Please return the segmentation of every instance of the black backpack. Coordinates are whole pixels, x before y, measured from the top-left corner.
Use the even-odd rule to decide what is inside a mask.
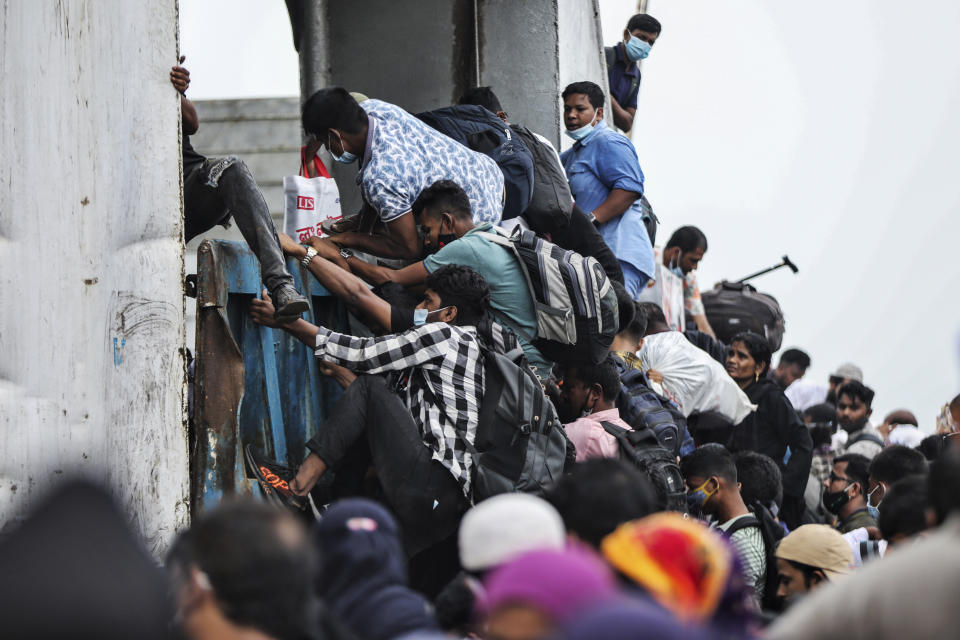
[[[605,431],[617,440],[621,459],[634,465],[649,477],[656,491],[659,509],[686,513],[686,489],[684,480],[676,461],[676,457],[665,449],[651,430],[645,429],[631,431],[608,422],[600,422]]]
[[[566,228],[569,224],[573,209],[573,198],[566,175],[555,150],[540,140],[528,129],[521,125],[511,123],[510,128],[522,139],[532,154],[534,175],[532,196],[529,204],[522,214],[532,229],[540,234],[553,233],[558,230]]]
[[[457,436],[473,458],[472,483],[472,496],[475,503],[500,493],[519,492],[543,495],[558,481],[564,471],[568,439],[554,407],[539,380],[527,364],[513,334],[504,332],[499,325],[489,323],[478,328],[480,349],[484,360],[484,390],[474,442],[471,446],[458,431]],[[425,386],[425,392],[437,404],[431,391]]]
[[[651,246],[655,246],[655,240],[659,223],[659,219],[653,211],[652,206],[645,195],[641,195],[640,201],[642,214],[642,219],[647,231]]]
[[[770,512],[762,504],[755,504],[748,507],[753,514],[737,519],[724,533],[728,538],[737,531],[750,527],[756,527],[760,529],[765,547],[766,571],[764,583],[764,593],[761,605],[764,610],[777,610],[780,605],[779,599],[776,594],[778,588],[779,576],[777,570],[776,547],[785,534],[783,528]]]
[[[532,154],[520,136],[513,134],[511,128],[490,111],[478,105],[457,105],[417,114],[415,116],[431,127],[473,150],[489,156],[497,163],[504,176],[505,200],[502,218],[507,219],[520,215],[529,205],[533,193],[534,177],[534,163]]]

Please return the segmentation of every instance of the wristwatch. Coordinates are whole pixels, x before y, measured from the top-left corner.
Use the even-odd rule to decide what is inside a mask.
[[[593,212],[593,211],[586,213],[588,219],[592,224],[597,225],[597,220]]]
[[[304,245],[306,248],[306,255],[302,258],[301,262],[302,266],[306,268],[315,256],[319,255],[317,251],[314,247],[308,245]]]
[[[350,248],[341,247],[339,250],[340,256],[345,260],[346,260],[354,256],[353,252]]]

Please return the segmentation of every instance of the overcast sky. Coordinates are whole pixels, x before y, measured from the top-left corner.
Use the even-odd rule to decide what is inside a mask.
[[[927,0],[906,4],[889,0],[826,2],[771,2],[764,0],[650,0],[649,10],[665,28],[645,65],[634,137],[646,179],[647,194],[662,221],[661,239],[681,224],[696,224],[707,233],[711,247],[700,269],[700,283],[708,287],[722,278],[735,279],[778,261],[786,253],[801,269],[796,277],[784,269],[754,283],[779,299],[788,321],[784,347],[801,346],[813,356],[809,377],[822,381],[841,362],[851,360],[865,369],[866,383],[876,389],[875,416],[903,406],[917,413],[923,430],[931,430],[939,407],[960,391],[960,217],[957,155],[960,145],[960,58],[951,53],[954,36],[960,31],[960,2]],[[279,0],[180,0],[181,46],[192,74],[193,99],[297,95],[298,69],[284,3]],[[634,0],[600,0],[605,40],[612,45],[636,6]]]

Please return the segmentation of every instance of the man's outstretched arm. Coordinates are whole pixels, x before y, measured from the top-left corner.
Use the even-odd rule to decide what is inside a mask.
[[[374,294],[360,278],[331,261],[335,260],[340,264],[345,266],[343,259],[332,243],[320,242],[318,237],[318,241],[310,244],[319,250],[317,255],[306,267],[328,291],[341,300],[352,310],[358,311],[366,317],[389,331],[391,327],[391,305]],[[279,234],[284,253],[301,261],[306,255],[307,248],[295,242],[289,235]]]
[[[315,347],[319,330],[317,326],[300,318],[287,324],[281,324],[274,317],[275,310],[268,292],[265,288],[262,292],[262,299],[252,299],[250,313],[255,323],[269,327],[283,329],[311,348]]]
[[[415,221],[412,212],[408,212],[386,223],[386,234],[373,234],[361,232],[347,232],[333,236],[336,244],[346,247],[357,249],[379,257],[411,260],[419,257],[421,252],[420,239],[417,233]]]

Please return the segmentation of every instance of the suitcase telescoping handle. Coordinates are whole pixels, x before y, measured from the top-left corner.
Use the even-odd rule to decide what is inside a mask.
[[[749,275],[735,282],[741,284],[747,281],[755,278],[783,267],[788,267],[795,275],[799,271],[798,267],[790,260],[788,256],[784,255],[781,262],[775,265]]]

